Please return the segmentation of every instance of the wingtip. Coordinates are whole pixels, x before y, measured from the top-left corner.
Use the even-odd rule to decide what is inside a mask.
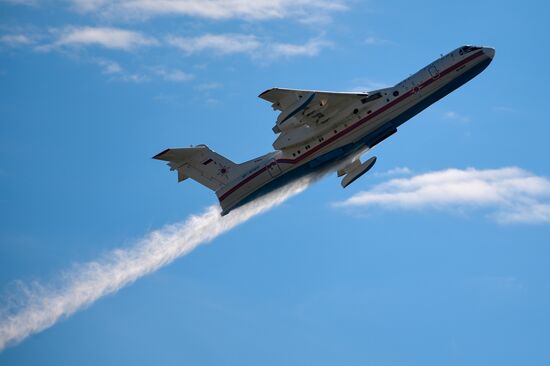
[[[268,89],[258,95],[259,98],[262,98],[264,95],[273,90],[277,88],[271,88],[269,89]]]
[[[161,158],[163,157],[162,156],[167,153],[170,149],[165,149],[165,150],[159,153],[152,157],[152,159],[161,160],[165,160]]]

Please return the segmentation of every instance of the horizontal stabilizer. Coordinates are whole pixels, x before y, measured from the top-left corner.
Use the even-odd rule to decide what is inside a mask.
[[[238,165],[228,159],[213,151],[205,145],[199,145],[195,147],[167,149],[154,156],[153,159],[167,161],[172,171],[177,169],[178,175],[178,183],[188,178],[192,178],[203,185],[215,191],[223,187],[229,182],[237,176],[237,169]]]
[[[172,149],[167,149],[158,154],[153,157],[153,159],[168,161],[172,161],[184,159],[184,158],[189,157],[198,149],[195,148],[176,148]]]

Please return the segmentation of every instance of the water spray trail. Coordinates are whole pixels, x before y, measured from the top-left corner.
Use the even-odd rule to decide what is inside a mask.
[[[9,345],[17,343],[29,336],[50,327],[60,320],[90,305],[103,296],[116,292],[124,286],[188,253],[201,244],[207,243],[223,233],[246,221],[252,217],[281,203],[291,196],[304,190],[313,181],[321,175],[310,175],[281,188],[274,192],[233,211],[228,216],[220,217],[218,206],[211,206],[201,215],[192,216],[182,223],[174,224],[152,232],[129,248],[111,251],[101,259],[76,266],[62,276],[59,286],[44,286],[37,284],[22,286],[24,297],[16,299],[20,305],[0,309],[0,351]]]

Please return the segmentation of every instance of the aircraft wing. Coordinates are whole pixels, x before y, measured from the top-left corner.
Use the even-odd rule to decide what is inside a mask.
[[[273,88],[265,91],[258,96],[267,101],[271,102],[274,109],[282,111],[292,105],[296,101],[303,98],[305,96],[315,93],[319,99],[325,99],[330,98],[333,102],[345,100],[351,98],[355,99],[368,96],[369,93],[365,92],[336,92],[328,91],[306,90],[295,89],[277,88]]]
[[[259,97],[272,103],[272,108],[281,112],[272,131],[277,134],[282,133],[273,145],[276,149],[283,149],[298,144],[306,139],[310,139],[322,132],[333,124],[352,114],[365,105],[381,97],[381,91],[367,92],[338,92],[276,88],[272,88],[260,94]]]

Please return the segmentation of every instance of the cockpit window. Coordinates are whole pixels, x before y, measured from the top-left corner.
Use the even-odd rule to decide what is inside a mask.
[[[472,51],[481,49],[481,47],[473,46],[464,46],[459,49],[459,53],[462,55],[467,53],[472,52]]]

